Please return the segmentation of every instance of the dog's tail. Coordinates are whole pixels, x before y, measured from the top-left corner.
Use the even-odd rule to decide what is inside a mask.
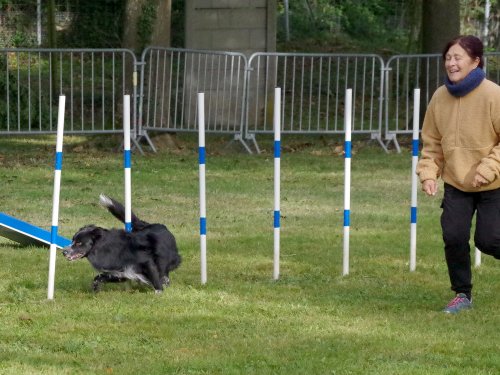
[[[119,220],[125,224],[125,209],[123,205],[115,200],[101,193],[100,198],[100,204],[104,207],[114,216]],[[134,231],[143,229],[146,226],[150,224],[141,220],[132,212],[131,216],[132,226],[132,230]]]

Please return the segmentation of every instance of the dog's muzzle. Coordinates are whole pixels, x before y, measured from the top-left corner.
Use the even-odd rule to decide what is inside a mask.
[[[80,258],[83,257],[84,254],[76,252],[70,247],[72,246],[70,246],[63,248],[62,253],[62,254],[67,260],[72,261]]]

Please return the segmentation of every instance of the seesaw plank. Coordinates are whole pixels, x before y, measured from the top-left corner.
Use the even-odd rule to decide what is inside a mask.
[[[51,240],[51,233],[48,231],[8,215],[4,213],[0,213],[0,235],[23,245],[29,245],[49,247]],[[69,245],[71,241],[64,237],[58,235],[56,239],[56,245],[59,249]]]

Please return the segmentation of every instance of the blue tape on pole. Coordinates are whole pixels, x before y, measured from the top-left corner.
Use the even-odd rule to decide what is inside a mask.
[[[124,153],[124,167],[127,168],[131,168],[131,151],[129,150],[125,150]]]
[[[63,153],[61,152],[56,152],[55,169],[58,170],[62,170]]]
[[[280,158],[281,150],[281,142],[277,140],[275,140],[274,143],[274,157],[276,158]]]
[[[417,207],[411,207],[411,223],[413,224],[417,223]]]
[[[56,244],[58,243],[57,238],[58,227],[56,226],[52,226],[51,229],[51,244]]]
[[[205,147],[199,147],[199,164],[205,164],[206,160],[206,152]]]
[[[349,226],[350,226],[350,210],[344,210],[344,227]]]
[[[345,150],[345,158],[351,158],[351,147],[352,149],[351,141],[345,141],[344,152]]]
[[[274,228],[280,228],[280,211],[274,211]]]
[[[132,223],[130,222],[126,222],[125,224],[125,228],[126,232],[131,232],[132,230]]]
[[[200,235],[206,235],[207,231],[207,227],[206,218],[202,217],[200,219]]]
[[[412,156],[418,156],[419,150],[419,141],[418,139],[414,139],[412,142]]]

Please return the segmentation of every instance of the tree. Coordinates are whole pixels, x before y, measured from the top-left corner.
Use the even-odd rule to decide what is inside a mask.
[[[422,52],[427,53],[440,53],[447,42],[460,34],[460,0],[424,0],[422,6]]]
[[[171,0],[128,0],[126,4],[124,20],[123,38],[122,47],[138,51],[149,45],[162,46],[166,47],[170,46]]]

